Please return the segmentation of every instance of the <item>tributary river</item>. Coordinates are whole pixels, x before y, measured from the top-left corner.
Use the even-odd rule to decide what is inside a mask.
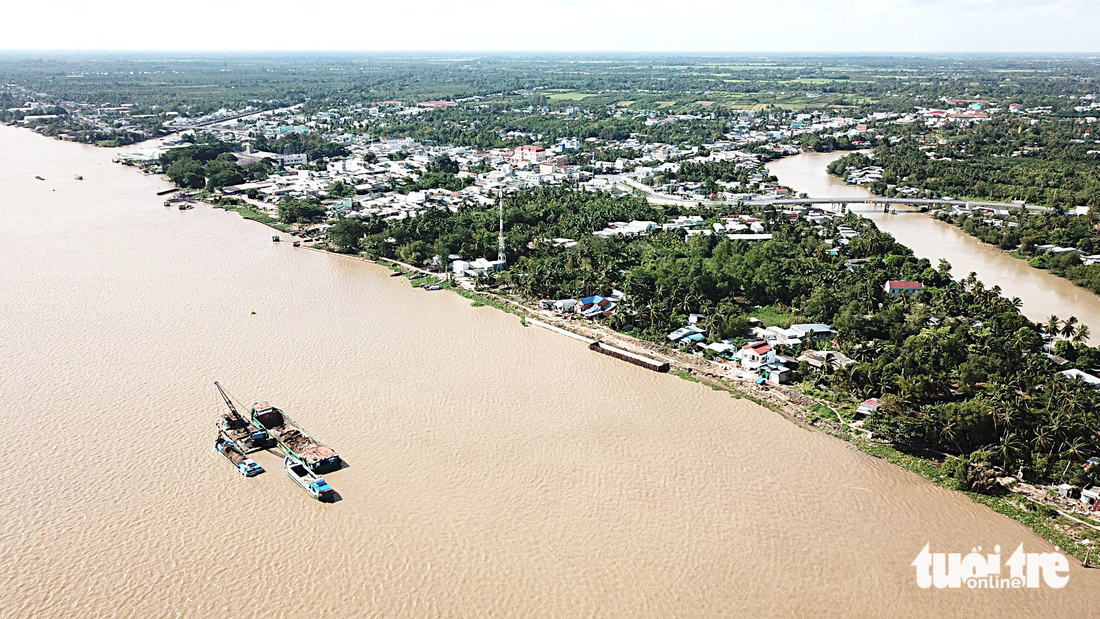
[[[1100,328],[1100,297],[1064,279],[1035,268],[995,247],[984,243],[952,225],[938,221],[926,214],[899,210],[897,215],[888,215],[854,203],[850,209],[874,220],[878,226],[912,249],[918,257],[928,258],[935,266],[941,258],[949,261],[955,278],[964,278],[972,271],[988,286],[999,285],[1006,296],[1020,298],[1023,303],[1022,310],[1031,320],[1042,322],[1053,314],[1064,320],[1073,315],[1095,332]],[[811,197],[873,199],[872,194],[862,187],[848,184],[826,172],[826,166],[846,152],[806,153],[772,162],[767,167],[782,183]]]

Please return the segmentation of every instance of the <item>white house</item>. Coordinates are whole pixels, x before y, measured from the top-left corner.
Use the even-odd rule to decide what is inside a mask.
[[[547,153],[545,148],[539,146],[529,145],[524,145],[516,148],[512,158],[516,163],[537,163],[547,158]]]
[[[1100,389],[1100,378],[1077,369],[1067,369],[1058,373],[1073,380],[1079,380],[1084,382],[1095,389]]]
[[[769,344],[765,341],[758,341],[743,346],[741,350],[741,367],[746,370],[756,370],[763,366],[775,364],[776,360],[776,354]]]
[[[886,282],[885,287],[886,292],[891,295],[913,295],[921,293],[924,288],[922,283],[913,281],[897,280],[891,280]]]

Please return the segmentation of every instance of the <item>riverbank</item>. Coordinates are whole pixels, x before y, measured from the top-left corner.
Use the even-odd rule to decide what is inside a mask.
[[[958,490],[953,479],[944,470],[944,461],[916,456],[899,451],[887,442],[879,440],[837,418],[822,414],[821,408],[834,412],[838,402],[813,398],[794,388],[776,385],[760,386],[749,380],[739,380],[730,376],[721,364],[621,334],[599,324],[563,320],[555,315],[491,293],[464,291],[463,296],[527,318],[537,319],[584,338],[611,343],[615,346],[643,356],[656,357],[669,362],[672,374],[756,403],[778,413],[801,426],[816,429],[848,442],[863,452],[904,468],[945,489],[961,492],[974,502],[1019,522],[1083,562],[1094,545],[1092,541],[1098,536],[1095,527],[1100,521],[1084,522],[1085,514],[1068,515],[1058,510],[1068,506],[1049,490],[1037,491],[1035,486],[1015,483],[1010,477],[1004,480],[1004,491],[992,495]]]
[[[959,281],[973,272],[987,287],[998,286],[1008,298],[1017,297],[1022,301],[1021,312],[1034,322],[1043,322],[1052,314],[1064,317],[1073,315],[1097,333],[1100,328],[1100,297],[1062,278],[1030,266],[1000,249],[979,241],[958,228],[927,215],[903,213],[888,215],[878,212],[853,210],[858,214],[875,222],[877,226],[911,249],[917,257],[928,259],[935,266],[942,258],[952,265],[952,276]],[[844,155],[836,153],[805,153],[770,163],[769,168],[782,184],[815,197],[852,198],[859,200],[874,200],[873,194],[862,186],[847,184],[826,172],[828,163]]]
[[[803,390],[777,386],[758,386],[752,378],[743,378],[728,366],[616,332],[598,323],[567,319],[552,312],[528,305],[513,297],[474,289],[472,285],[462,286],[449,285],[451,289],[479,305],[487,305],[520,316],[521,320],[537,319],[590,340],[601,341],[635,354],[668,361],[673,374],[764,406],[805,427],[813,427],[850,442],[864,452],[900,465],[947,489],[954,489],[953,478],[943,472],[943,461],[935,458],[921,458],[901,453],[889,445],[849,426],[836,411],[841,406],[853,407],[852,398],[843,393],[829,399],[807,395]],[[1025,524],[1044,537],[1081,559],[1085,557],[1089,532],[1081,530],[1073,521],[1055,513],[1039,514],[1028,504],[1019,503],[1012,494],[996,497],[967,493],[970,499]],[[416,274],[417,278],[440,276],[429,271],[382,257],[381,261],[392,269]]]
[[[934,212],[936,219],[953,226],[985,244],[1005,251],[1014,258],[1024,260],[1033,268],[1046,271],[1094,294],[1100,295],[1100,266],[1095,263],[1100,253],[1096,246],[1094,223],[1085,217],[1068,213],[1052,217],[1012,211],[1009,215],[955,214],[949,211]]]

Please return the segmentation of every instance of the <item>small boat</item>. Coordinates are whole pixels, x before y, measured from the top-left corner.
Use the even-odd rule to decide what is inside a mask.
[[[74,176],[74,180],[83,180],[83,176],[79,174],[75,174]]]
[[[192,209],[194,208],[194,204],[189,202],[182,202],[178,207],[179,210],[187,210]]]
[[[389,276],[394,277],[399,277],[404,275],[404,273],[400,272],[394,272]]]
[[[429,285],[424,287],[426,288],[424,289],[431,291],[441,290],[444,287],[441,285]]]
[[[43,177],[36,175],[34,178],[38,180],[42,181],[46,180]]]
[[[216,440],[214,446],[214,450],[224,456],[230,463],[234,465],[238,472],[246,477],[252,477],[264,472],[263,467],[251,459],[245,456],[244,452],[232,441],[227,440],[219,436]]]
[[[321,477],[317,477],[308,471],[301,460],[287,455],[284,460],[284,466],[289,476],[315,499],[322,501],[332,501],[335,496],[335,490]]]
[[[301,243],[300,241],[293,241],[293,247],[300,247]]]
[[[273,235],[272,240],[277,243],[281,241],[280,236],[276,235]]]

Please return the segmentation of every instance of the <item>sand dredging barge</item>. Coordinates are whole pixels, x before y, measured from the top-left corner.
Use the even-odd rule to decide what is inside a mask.
[[[256,426],[240,414],[233,402],[216,380],[214,384],[216,389],[228,408],[227,412],[223,413],[218,420],[217,424],[220,436],[233,443],[245,454],[275,447],[276,441],[267,431]]]
[[[322,474],[342,468],[343,462],[335,450],[316,439],[284,412],[265,401],[254,404],[250,412],[252,422],[260,429],[269,432],[286,455],[299,460],[311,473]]]

